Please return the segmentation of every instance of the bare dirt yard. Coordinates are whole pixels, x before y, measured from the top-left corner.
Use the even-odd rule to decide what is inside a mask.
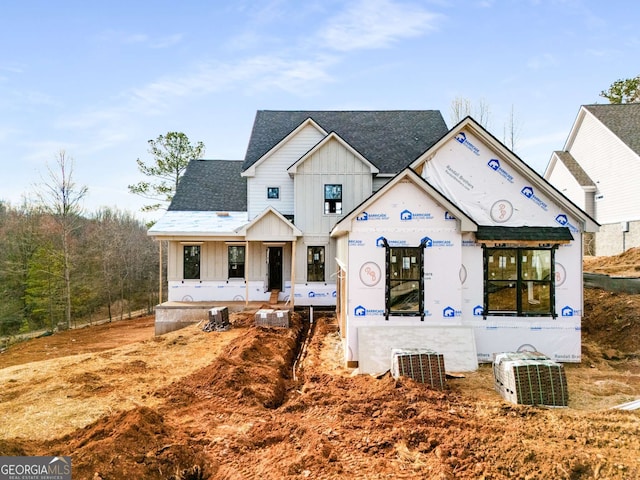
[[[230,331],[205,333],[196,325],[158,337],[153,336],[153,318],[147,317],[69,331],[15,345],[0,355],[0,455],[71,455],[75,479],[279,479],[284,478],[357,479],[635,479],[640,478],[640,410],[628,411],[612,407],[640,398],[640,296],[586,289],[582,364],[565,364],[569,390],[568,408],[531,407],[507,403],[495,392],[490,364],[462,378],[449,378],[445,390],[436,390],[410,380],[358,375],[340,364],[341,344],[334,317],[326,315],[310,324],[296,314],[289,329],[254,327],[252,312],[232,314]],[[586,259],[584,268],[603,268],[608,259]],[[624,258],[633,270],[640,262],[640,250],[635,259]]]

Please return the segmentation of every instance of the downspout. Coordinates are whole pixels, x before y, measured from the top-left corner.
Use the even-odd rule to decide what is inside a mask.
[[[290,298],[291,308],[294,308],[295,284],[296,260],[297,239],[292,241],[292,245],[291,274],[291,289]]]

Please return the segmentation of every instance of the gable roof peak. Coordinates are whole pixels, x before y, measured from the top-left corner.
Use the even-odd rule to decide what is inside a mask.
[[[381,173],[397,173],[445,134],[448,130],[440,112],[436,110],[299,110],[288,111],[267,110],[257,110],[242,170],[246,170],[265,155],[307,119],[311,119],[326,132],[334,131],[365,158],[379,169]]]

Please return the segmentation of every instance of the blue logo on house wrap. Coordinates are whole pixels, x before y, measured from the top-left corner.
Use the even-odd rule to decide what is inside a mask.
[[[420,240],[420,244],[425,244],[423,245],[427,248],[436,247],[451,247],[455,244],[450,240],[435,240],[429,237],[424,237]]]
[[[525,186],[521,191],[522,194],[526,197],[530,199],[535,203],[541,208],[546,211],[548,210],[548,205],[541,199],[537,196],[535,194],[533,188],[529,186]]]
[[[509,173],[501,167],[500,162],[498,159],[491,159],[488,163],[487,165],[492,169],[498,173],[510,183],[514,183],[514,177]]]
[[[364,306],[360,305],[354,308],[354,316],[358,317],[371,316],[380,316],[384,315],[384,310],[372,309],[366,309]]]
[[[564,214],[560,214],[556,216],[555,221],[560,225],[568,227],[572,232],[577,233],[579,232],[578,228],[571,224],[568,220],[568,216]]]
[[[477,147],[467,140],[466,135],[464,132],[460,132],[455,136],[455,140],[462,144],[471,150],[474,154],[479,156],[479,148]]]
[[[473,315],[476,316],[483,316],[483,307],[480,305],[478,305],[473,308]]]
[[[448,306],[443,309],[443,317],[448,318],[452,318],[461,315],[461,311],[456,310],[452,307]]]
[[[433,217],[431,213],[415,213],[405,209],[400,214],[400,220],[404,221],[408,221],[416,219],[432,219]]]
[[[406,246],[408,241],[404,240],[396,240],[386,239],[388,245],[391,247]],[[376,239],[376,246],[379,247],[385,247],[384,243],[385,237],[381,236]]]
[[[388,220],[389,218],[387,214],[385,213],[371,213],[364,211],[356,217],[356,221],[380,220]]]
[[[451,214],[447,211],[445,211],[444,216],[445,220],[456,220],[456,217]]]
[[[308,293],[308,297],[311,298],[329,297],[331,293],[327,292],[317,292],[311,291],[309,292]]]
[[[570,317],[574,316],[574,310],[573,308],[569,306],[564,306],[561,311],[561,315],[564,317]]]

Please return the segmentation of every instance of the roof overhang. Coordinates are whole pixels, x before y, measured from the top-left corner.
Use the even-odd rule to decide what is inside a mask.
[[[540,246],[549,246],[563,244],[567,244],[574,240],[573,236],[568,227],[546,227],[542,226],[538,227],[532,226],[511,227],[499,226],[479,226],[475,234],[477,242],[489,246],[523,246],[527,247]]]

